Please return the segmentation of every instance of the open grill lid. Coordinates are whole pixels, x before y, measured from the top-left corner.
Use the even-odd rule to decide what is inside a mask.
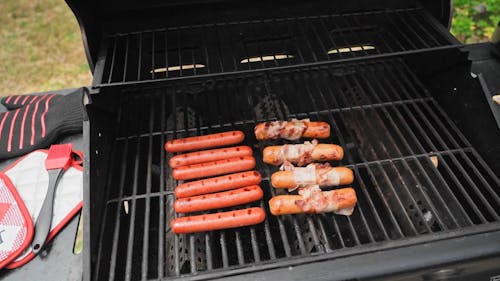
[[[170,26],[187,25],[225,21],[257,18],[334,14],[364,10],[405,8],[423,6],[444,26],[448,28],[451,22],[452,9],[452,0],[435,1],[431,0],[423,0],[419,1],[413,0],[400,1],[388,0],[374,0],[338,1],[334,3],[330,1],[315,1],[313,6],[300,1],[243,1],[195,0],[183,1],[177,0],[165,1],[151,0],[141,1],[123,0],[102,1],[92,0],[87,1],[65,0],[73,11],[81,28],[82,38],[88,62],[93,72],[99,55],[99,50],[104,34],[111,32],[125,32],[136,30],[155,28],[153,18],[157,18],[156,24],[163,27]],[[143,26],[146,18],[149,26]]]

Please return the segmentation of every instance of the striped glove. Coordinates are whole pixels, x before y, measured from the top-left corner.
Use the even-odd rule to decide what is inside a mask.
[[[82,131],[83,119],[83,114],[82,93],[80,89],[67,95],[46,94],[42,95],[22,95],[3,97],[0,101],[9,111],[0,114],[0,159],[5,159],[25,154],[34,150],[47,147],[56,141],[58,137],[64,134],[78,133]]]

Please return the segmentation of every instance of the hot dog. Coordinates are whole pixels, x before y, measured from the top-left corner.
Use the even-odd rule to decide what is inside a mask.
[[[229,190],[241,187],[260,184],[261,180],[261,176],[259,172],[255,171],[249,171],[245,172],[238,173],[217,177],[200,180],[181,184],[175,188],[175,196],[178,198],[182,198],[199,195]]]
[[[170,226],[173,232],[177,234],[201,232],[247,226],[258,224],[264,221],[265,217],[265,213],[263,209],[256,207],[251,208],[217,213],[192,216],[177,218],[170,222]]]
[[[256,163],[254,158],[250,156],[240,157],[232,158],[197,164],[179,167],[175,169],[173,169],[172,174],[173,177],[178,180],[187,180],[191,179],[208,177],[212,176],[225,174],[243,171],[250,170],[254,168]]]
[[[273,215],[282,215],[304,213],[308,213],[313,214],[331,212],[342,215],[351,215],[357,202],[357,198],[354,189],[350,188],[346,188],[322,192],[316,184],[305,188],[299,191],[299,195],[281,195],[271,198],[269,202],[270,210]]]
[[[170,140],[165,143],[165,150],[168,152],[180,152],[196,150],[218,147],[226,146],[241,143],[244,139],[244,133],[241,131],[230,131],[226,132],[206,135],[193,137],[183,138],[178,139]]]
[[[332,144],[318,144],[315,139],[311,142],[306,141],[302,144],[275,146],[268,146],[263,151],[263,162],[273,165],[281,165],[286,161],[302,166],[313,162],[314,161],[325,161],[342,160],[344,153],[342,147]]]
[[[254,185],[233,190],[222,192],[191,197],[178,199],[174,202],[174,210],[178,213],[185,213],[209,210],[241,205],[259,200],[263,197],[263,191],[258,185]]]
[[[193,152],[175,156],[169,160],[169,164],[171,168],[177,168],[177,167],[195,164],[214,161],[231,158],[245,156],[252,156],[252,149],[248,146],[238,146],[236,147],[232,147],[216,149]]]
[[[272,174],[271,179],[272,186],[276,188],[286,188],[293,189],[316,183],[319,187],[352,184],[354,177],[351,169],[344,167],[331,167],[328,163],[322,164],[316,164],[314,163],[302,168],[300,167],[293,167],[293,165],[285,163],[282,167],[282,171],[279,171]]]
[[[261,123],[257,124],[254,130],[255,135],[257,140],[279,139],[280,138],[290,140],[296,140],[302,137],[309,138],[315,138],[322,139],[330,137],[330,125],[325,122],[312,122],[308,119],[296,120],[298,119],[293,119],[290,121],[277,121]]]

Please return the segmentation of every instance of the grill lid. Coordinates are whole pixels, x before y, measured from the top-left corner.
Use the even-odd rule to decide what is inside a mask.
[[[157,18],[159,23],[164,25],[166,20],[170,22],[169,26],[187,25],[218,22],[222,19],[234,20],[251,19],[255,17],[264,18],[272,18],[288,16],[296,16],[319,15],[327,13],[333,14],[356,11],[367,11],[377,9],[387,9],[408,8],[423,6],[444,26],[450,27],[452,0],[446,0],[435,1],[429,0],[413,0],[397,1],[393,0],[347,1],[336,1],[333,5],[331,1],[315,1],[315,5],[304,5],[302,1],[284,1],[280,0],[268,1],[254,1],[190,0],[186,1],[176,0],[163,1],[153,0],[140,1],[124,0],[99,1],[95,0],[87,1],[65,0],[74,13],[80,26],[84,46],[88,62],[93,72],[99,56],[99,51],[104,35],[112,31],[117,32],[128,32],[135,30],[153,28],[149,26],[144,26],[145,20],[151,25],[151,18]]]

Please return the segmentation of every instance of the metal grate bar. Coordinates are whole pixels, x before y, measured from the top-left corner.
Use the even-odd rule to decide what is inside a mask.
[[[176,33],[177,41],[177,53],[179,72],[179,76],[183,76],[183,67],[182,54],[181,35],[181,31],[179,30],[178,29]],[[168,72],[168,69],[167,70]]]
[[[154,80],[155,78],[156,67],[155,56],[155,33],[153,30],[151,37],[152,35],[151,44],[151,67],[151,79]]]
[[[104,209],[104,212],[102,224],[99,235],[99,241],[100,241],[98,249],[97,258],[98,261],[101,260],[103,252],[103,246],[104,232],[106,228],[104,227],[106,224],[106,219],[108,216],[108,212],[110,212],[108,204],[107,203]],[[106,187],[107,186],[106,194],[106,198],[110,198],[111,189],[112,177],[108,175]],[[98,277],[100,272],[100,263],[97,263],[95,269],[93,279],[97,280]],[[111,156],[114,160],[117,156],[117,150],[116,146],[113,146],[111,150]],[[113,165],[110,167],[110,171],[109,175],[115,174],[116,166]],[[120,114],[119,112],[118,117]]]
[[[229,265],[226,242],[225,237],[225,231],[221,231],[220,234],[219,242],[221,247],[222,255],[222,260],[223,268],[225,268],[229,266]]]
[[[206,233],[205,236],[205,245],[207,260],[207,268],[208,270],[212,270],[213,269],[212,252],[211,245],[212,245],[211,241],[211,237],[210,234]]]
[[[166,219],[165,214],[165,196],[160,196],[159,203],[158,244],[158,261],[157,259],[158,269],[157,267],[159,277],[164,276],[165,261],[164,252],[165,242],[164,244],[165,234],[164,232],[165,228],[165,223]],[[161,191],[165,186],[165,172],[166,168],[165,163],[166,155],[165,151],[162,146],[159,147],[160,163],[160,170],[159,187]],[[166,117],[165,110],[167,107],[165,99],[166,94],[161,94],[161,117],[160,126],[163,132],[166,130]],[[161,134],[161,144],[166,142],[165,134]]]
[[[108,280],[114,280],[115,278],[116,259],[117,257],[118,242],[120,226],[120,221],[121,204],[118,204],[116,211],[115,218],[115,225],[113,235],[113,241],[111,253],[110,267],[109,272],[110,272]],[[122,159],[121,171],[119,198],[123,193],[125,183],[126,169],[127,163],[128,141],[125,141],[124,147],[124,151]],[[105,247],[102,244],[101,247]]]
[[[147,277],[147,268],[149,257],[148,253],[149,245],[150,212],[150,205],[151,197],[147,196],[151,194],[152,176],[152,160],[153,136],[150,136],[148,146],[147,170],[146,171],[146,186],[145,211],[143,235],[142,263],[142,268],[141,272],[142,280],[145,280]],[[155,117],[154,119],[155,114],[154,107],[152,101],[151,101],[149,110],[150,114],[149,116],[150,132],[153,132]]]
[[[224,58],[220,43],[220,36],[219,31],[216,24],[213,24],[212,26],[214,30],[215,36],[215,38],[217,38],[216,48],[218,55],[218,57],[221,59],[219,60],[220,70],[221,72],[225,72],[224,66],[223,59]]]
[[[472,154],[475,156],[475,160],[479,162],[483,169],[484,170],[485,170],[493,181],[499,186],[500,186],[500,179],[495,175],[491,169],[485,162],[482,158],[477,152],[476,150],[472,150]]]
[[[135,226],[136,219],[137,201],[133,200],[130,205],[131,205],[130,220],[128,236],[126,264],[125,271],[125,280],[130,280],[131,278],[132,259],[133,249],[132,245],[134,244]],[[133,182],[132,187],[132,195],[137,195],[139,171],[140,161],[141,142],[139,140],[137,143],[136,154],[134,162]]]
[[[118,37],[113,39],[113,49],[111,59],[111,63],[109,75],[108,79],[108,83],[111,83],[113,75],[113,73],[115,62],[116,53]]]
[[[127,74],[128,62],[130,38],[128,35],[126,38],[125,49],[124,60],[123,71],[122,82],[125,82],[126,80]],[[110,77],[111,79],[111,74]],[[108,83],[110,82],[109,80]]]
[[[251,227],[250,229],[251,235],[251,240],[252,250],[255,262],[259,262],[261,261],[260,254],[258,248],[258,244],[256,235],[255,231],[255,227]]]
[[[345,248],[346,246],[345,241],[344,243],[345,239],[343,236],[342,232],[341,232],[337,222],[337,217],[333,216],[331,218],[333,223],[334,229],[336,234],[338,235],[339,239],[338,238],[341,248]]]
[[[168,71],[165,71],[165,78],[169,78],[169,70],[168,72],[169,66],[169,59],[168,50],[169,46],[168,41],[168,31],[165,31],[164,36],[165,52],[164,50],[165,62],[165,69]]]
[[[142,48],[142,39],[143,35],[141,32],[139,35],[138,56],[138,60],[137,75],[137,81],[139,81],[141,80],[142,66],[142,55],[143,57]]]
[[[207,39],[207,34],[206,32],[202,32],[199,28],[197,33],[200,39],[201,38],[202,38],[201,41],[204,52],[205,62],[205,64],[207,68],[207,73],[211,74],[210,73],[210,60],[211,62],[209,54],[210,53],[207,45],[208,37]]]

